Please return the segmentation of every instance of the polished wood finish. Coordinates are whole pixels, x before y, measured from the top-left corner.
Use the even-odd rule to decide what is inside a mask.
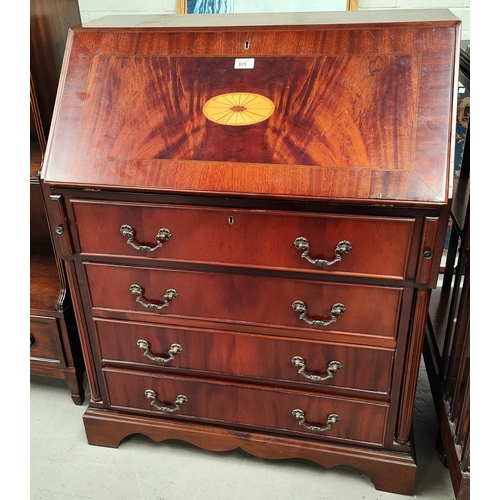
[[[419,370],[425,326],[426,317],[428,309],[430,292],[429,290],[418,290],[416,293],[411,329],[409,335],[408,351],[405,372],[403,376],[400,412],[398,418],[398,427],[396,431],[396,441],[402,444],[410,441],[413,409],[413,403],[415,396]]]
[[[109,53],[101,53],[94,60],[86,79],[91,90],[101,81],[129,82],[127,85],[116,85],[108,106],[117,106],[117,111],[110,122],[107,107],[99,105],[105,97],[99,91],[88,92],[81,114],[82,125],[81,132],[72,142],[77,146],[74,156],[102,158],[143,158],[176,160],[179,164],[194,160],[208,162],[222,161],[232,164],[260,164],[328,167],[337,169],[354,166],[357,170],[412,171],[418,111],[418,57],[380,54],[376,59],[347,50],[349,56],[305,54],[301,51],[294,57],[282,55],[272,57],[252,51],[245,56],[260,56],[254,71],[234,71],[232,54],[222,53],[223,57],[183,57],[170,55],[168,46],[161,58],[147,49],[151,42],[141,34],[123,33]],[[243,89],[247,92],[265,96],[277,105],[269,120],[241,130],[207,121],[200,109],[193,109],[187,96],[195,94],[202,105],[215,96],[227,93],[234,89]],[[385,127],[376,130],[360,128],[360,124],[367,120],[385,123]],[[138,47],[132,54],[120,54],[119,45]],[[156,110],[159,105],[166,108],[168,114],[165,120]],[[181,95],[175,82],[177,78],[183,82]],[[353,116],[349,113],[355,106],[360,116]],[[94,167],[91,163],[88,174],[92,180]],[[248,37],[267,37],[265,33],[257,33]],[[324,92],[330,84],[337,92]],[[154,86],[160,78],[165,82],[161,87]],[[407,111],[402,118],[397,111],[403,108]],[[144,115],[151,117],[136,127]],[[146,99],[133,99],[140,92]],[[339,43],[336,39],[325,42],[334,45]],[[407,92],[396,92],[401,85]],[[98,183],[105,183],[105,179],[99,176]],[[369,48],[361,47],[361,54]],[[125,108],[127,120],[122,117]]]
[[[96,318],[95,325],[102,364],[127,365],[142,369],[163,370],[174,373],[187,371],[198,372],[213,376],[253,378],[255,382],[273,380],[275,384],[297,387],[302,386],[308,390],[343,394],[360,395],[359,391],[371,392],[370,397],[378,395],[386,400],[390,390],[393,365],[394,349],[335,342],[294,340],[276,336],[180,327],[173,328],[152,324],[123,321],[107,320]],[[305,374],[326,377],[328,364],[332,361],[338,361],[341,366],[329,379],[315,381],[308,379],[299,373],[299,369],[290,362],[296,356],[302,357],[306,365]],[[169,350],[173,344],[179,344],[183,350],[169,362],[149,359],[136,343],[142,339],[148,343],[150,356],[169,359]],[[265,364],[260,361],[263,357],[273,362]],[[245,354],[241,356],[234,356],[234,351]]]
[[[70,390],[72,398],[75,404],[81,405],[84,400],[83,377],[84,369],[80,344],[72,308],[65,300],[65,294],[61,287],[61,282],[59,278],[58,268],[53,254],[40,254],[32,253],[30,257],[30,373],[37,375],[65,380]]]
[[[456,500],[469,500],[470,496],[470,244],[470,123],[468,123],[462,159],[459,165],[459,175],[455,177],[453,202],[450,216],[451,228],[445,267],[442,277],[442,283],[431,295],[424,350],[424,357],[431,387],[439,424],[438,449],[444,456],[445,465],[449,469]],[[462,50],[460,64],[460,82],[470,92],[470,61],[467,53]]]
[[[144,394],[147,389],[153,390],[157,395],[157,406],[173,407],[177,395],[186,395],[188,400],[186,404],[181,406],[179,411],[168,416],[175,419],[180,415],[192,420],[210,423],[221,423],[239,427],[249,427],[288,434],[301,434],[318,439],[331,439],[341,442],[354,442],[373,445],[382,445],[385,434],[385,425],[389,408],[387,403],[368,402],[318,394],[311,396],[305,393],[282,389],[277,391],[249,384],[239,385],[223,381],[207,381],[191,377],[187,379],[154,374],[143,374],[139,372],[129,372],[105,368],[104,375],[109,394],[109,404],[112,409],[127,409],[147,411],[162,417],[166,414],[150,405],[150,401]],[[316,433],[299,425],[299,421],[292,416],[292,410],[299,408],[304,411],[308,425],[325,426],[328,415],[332,413],[338,414],[340,419],[328,432]],[[228,404],[232,401],[237,401],[237,405]]]
[[[30,308],[34,310],[58,310],[57,304],[61,302],[60,293],[60,282],[54,256],[50,254],[33,253],[30,257]]]
[[[60,362],[61,354],[59,350],[57,320],[54,318],[49,318],[32,316],[30,319],[30,356],[36,358],[42,358],[56,362]]]
[[[75,266],[73,262],[67,262],[66,267],[68,282],[73,294],[75,307],[74,308],[75,317],[83,353],[83,357],[89,386],[90,396],[90,401],[97,402],[101,402],[101,394],[98,383],[97,374],[97,370],[92,357],[93,356],[83,310],[80,305],[81,303],[81,292],[77,282]]]
[[[327,467],[349,464],[369,474],[377,488],[411,495],[416,467],[411,436],[411,417],[430,292],[435,287],[449,211],[454,106],[460,21],[448,12],[400,12],[305,15],[301,23],[284,16],[225,17],[187,16],[158,17],[155,27],[78,27],[70,31],[47,156],[42,172],[44,195],[57,254],[65,260],[88,372],[91,401],[83,419],[89,444],[116,446],[127,436],[139,432],[155,440],[182,439],[212,451],[239,448],[266,458],[306,458]],[[272,101],[272,115],[251,125],[222,125],[206,118],[202,108],[212,97],[233,92],[261,95]],[[254,59],[254,69],[235,69],[236,58]],[[244,113],[245,98],[233,104],[230,113]],[[303,247],[294,243],[299,237],[308,239],[308,262]],[[348,240],[349,251],[336,250],[337,244]],[[334,360],[337,366],[327,378],[327,365]],[[146,340],[149,352],[136,344]]]
[[[30,0],[30,72],[35,83],[37,102],[43,134],[39,134],[46,140],[48,136],[52,117],[68,31],[70,27],[80,22],[79,2],[71,0]]]
[[[30,177],[34,179],[36,178],[41,165],[42,155],[46,149],[46,135],[44,131],[41,114],[40,115],[38,100],[34,87],[33,77],[30,69],[30,153]]]
[[[336,443],[286,437],[247,430],[243,431],[204,424],[180,422],[168,419],[159,420],[118,412],[88,408],[83,417],[88,440],[95,445],[117,447],[124,438],[134,433],[139,425],[151,439],[157,442],[173,439],[185,441],[204,449],[212,451],[227,451],[239,448],[254,456],[269,459],[280,459],[297,458],[315,462],[326,468],[345,465],[359,469],[371,478],[376,488],[380,490],[410,495],[412,491],[416,471],[413,458],[402,454],[394,454],[384,450],[342,445]]]
[[[385,278],[406,279],[411,238],[413,234],[415,219],[405,218],[336,216],[277,211],[223,209],[210,207],[158,206],[90,200],[72,199],[71,203],[75,215],[81,254],[93,255],[113,255],[119,257],[151,258],[164,261],[191,262],[289,270],[351,276],[380,276]],[[331,260],[335,259],[335,249],[340,242],[347,240],[355,250],[342,256],[342,261],[333,266],[318,267],[301,258],[302,252],[293,246],[297,237],[306,237],[311,246],[310,257]],[[173,236],[160,248],[148,254],[127,244],[127,238],[120,237],[119,228],[126,223],[134,230],[134,244],[156,247],[155,236],[161,228],[166,227]],[[110,235],[103,239],[101,233],[94,230],[97,225],[102,225],[104,233]],[[382,243],[387,248],[383,253],[372,251]],[[372,248],[360,244],[366,238],[372,242]],[[214,238],[213,227],[217,227],[217,238]],[[433,242],[429,242],[429,249],[434,247]]]
[[[276,30],[239,27],[225,29],[103,30],[98,39],[87,29],[75,28],[69,36],[72,49],[65,64],[80,66],[80,72],[65,71],[65,88],[70,89],[60,101],[52,142],[58,154],[51,156],[44,176],[47,183],[69,183],[83,187],[121,186],[125,189],[296,198],[411,201],[446,203],[449,189],[449,150],[442,145],[449,143],[453,127],[449,110],[454,99],[453,88],[457,33],[460,23],[452,17],[433,33],[426,23],[397,24],[398,36],[390,38],[382,26],[350,25],[310,27],[297,25]],[[251,127],[226,127],[207,121],[201,110],[207,99],[235,87],[272,97],[279,105],[268,122]],[[258,72],[230,70],[235,57],[258,58]],[[250,39],[250,49],[244,50],[244,41]],[[110,96],[100,93],[113,86]],[[325,87],[336,88],[335,92],[324,92]],[[210,46],[210,58],[203,57]],[[195,104],[188,96],[196,94]]]
[[[30,368],[32,374],[65,379],[75,404],[82,404],[84,399],[83,379],[84,365],[71,302],[67,292],[64,268],[60,257],[55,257],[45,209],[45,205],[39,180],[40,171],[44,159],[68,29],[71,25],[80,21],[77,1],[57,0],[44,1],[30,0],[30,45],[31,49],[30,70]]]
[[[133,317],[135,311],[146,314],[153,320],[161,318],[172,322],[179,318],[211,321],[263,325],[272,328],[318,330],[329,333],[341,331],[347,334],[395,338],[402,298],[402,288],[330,283],[271,277],[242,275],[231,273],[216,273],[129,267],[86,263],[84,267],[90,290],[91,307],[95,316],[108,316],[126,310],[128,317]],[[311,325],[300,319],[298,313],[292,309],[292,304],[299,299],[306,304],[309,317],[326,322],[330,320],[330,310],[335,303],[343,303],[347,310],[335,322],[323,327]],[[173,289],[178,293],[178,297],[160,310],[149,309],[138,302],[129,289],[132,284],[138,284],[143,290],[143,302],[163,306],[162,298],[168,289]]]

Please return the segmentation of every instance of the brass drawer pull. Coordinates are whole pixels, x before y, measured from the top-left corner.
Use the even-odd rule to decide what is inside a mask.
[[[309,430],[316,432],[324,432],[328,430],[332,429],[332,426],[340,421],[340,417],[336,414],[329,414],[326,420],[326,426],[322,427],[310,425],[305,422],[306,417],[305,412],[300,409],[296,409],[291,412],[293,417],[299,420],[299,424]]]
[[[129,289],[132,295],[137,295],[136,301],[144,307],[148,309],[157,310],[163,309],[165,307],[169,306],[170,302],[174,300],[178,297],[178,292],[174,289],[168,289],[163,297],[163,304],[159,305],[151,303],[147,303],[142,300],[143,290],[140,286],[136,284],[132,284]]]
[[[309,262],[319,267],[323,267],[330,266],[342,260],[341,255],[349,253],[352,248],[351,242],[344,240],[339,242],[335,249],[335,256],[334,260],[329,261],[324,259],[311,259],[308,255],[310,251],[310,245],[308,241],[305,237],[299,237],[294,240],[294,245],[297,250],[302,251],[301,257],[306,259]]]
[[[151,400],[150,405],[154,406],[157,409],[163,412],[167,413],[171,413],[180,410],[180,405],[186,404],[188,401],[187,397],[183,395],[178,395],[174,403],[176,407],[158,406],[156,403],[156,396],[157,396],[156,392],[150,389],[147,389],[144,394],[147,398]]]
[[[158,232],[155,238],[157,244],[154,248],[146,245],[138,245],[134,242],[135,230],[130,226],[125,224],[120,227],[120,232],[123,236],[127,238],[127,244],[131,245],[136,250],[144,252],[152,252],[159,248],[163,247],[162,243],[169,240],[171,238],[171,234],[169,230],[165,228],[161,228]]]
[[[163,363],[167,363],[174,359],[175,355],[176,355],[182,352],[182,348],[180,344],[175,343],[171,345],[168,352],[170,356],[169,358],[165,358],[157,356],[151,354],[149,350],[149,343],[145,340],[141,339],[137,341],[137,346],[144,351],[143,355],[151,360],[155,362]]]
[[[307,308],[304,302],[299,300],[292,303],[293,310],[300,313],[299,319],[300,319],[311,325],[316,326],[327,326],[337,321],[337,316],[344,314],[346,311],[346,307],[341,303],[337,303],[333,305],[330,311],[330,320],[326,321],[317,320],[313,320],[306,317],[307,313]]]
[[[313,381],[323,381],[333,377],[334,373],[342,368],[342,364],[338,361],[330,361],[327,367],[327,375],[323,377],[316,375],[305,373],[305,361],[301,356],[296,356],[291,359],[292,366],[299,367],[298,373],[302,375],[306,378]]]

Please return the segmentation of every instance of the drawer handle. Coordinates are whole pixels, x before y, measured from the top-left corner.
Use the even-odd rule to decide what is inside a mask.
[[[299,424],[309,430],[316,432],[324,432],[328,430],[332,429],[332,426],[340,421],[340,417],[336,414],[329,414],[326,420],[326,427],[321,427],[307,424],[305,421],[306,416],[304,411],[300,409],[296,409],[291,412],[293,417],[299,420]]]
[[[33,335],[31,333],[30,335],[30,347],[33,346],[34,342],[35,344],[35,339]]]
[[[341,303],[337,303],[333,305],[330,311],[330,320],[326,321],[317,320],[313,320],[306,317],[307,313],[307,308],[304,302],[299,300],[292,303],[293,310],[300,313],[299,319],[300,319],[311,325],[316,326],[327,326],[337,321],[337,316],[344,314],[346,311],[346,307]]]
[[[338,361],[330,361],[327,367],[327,375],[323,377],[316,375],[305,373],[305,367],[306,369],[305,361],[302,357],[298,356],[294,356],[291,361],[292,365],[296,367],[300,367],[298,373],[302,375],[306,378],[313,381],[323,381],[333,377],[334,373],[342,368],[342,364]]]
[[[149,350],[149,343],[146,341],[141,339],[137,341],[137,346],[144,351],[143,355],[153,361],[161,363],[167,363],[174,359],[175,355],[176,355],[182,352],[182,348],[180,344],[175,343],[171,345],[168,352],[170,356],[169,358],[165,358],[157,356],[152,355]]]
[[[301,257],[306,259],[309,262],[319,267],[323,267],[330,266],[342,260],[341,255],[349,253],[352,248],[351,242],[344,240],[339,242],[335,249],[335,259],[330,261],[323,259],[311,259],[308,255],[310,251],[310,245],[308,241],[305,237],[299,237],[294,240],[294,245],[297,250],[302,251]]]
[[[169,306],[170,302],[174,300],[178,297],[178,292],[174,289],[168,289],[163,297],[163,304],[159,305],[151,303],[147,303],[142,300],[143,290],[140,286],[136,284],[132,284],[129,289],[132,295],[137,295],[136,301],[144,307],[148,309],[157,310],[163,309],[165,307]]]
[[[180,410],[180,405],[186,404],[188,401],[187,397],[183,395],[178,395],[174,403],[176,407],[158,406],[156,403],[156,396],[157,396],[156,392],[148,388],[144,393],[147,398],[151,400],[150,404],[159,410],[166,413],[171,413]]]
[[[152,252],[161,247],[163,242],[167,241],[171,238],[171,234],[169,230],[165,228],[160,229],[155,237],[157,245],[155,247],[151,247],[146,245],[138,245],[134,242],[135,230],[130,226],[125,224],[120,227],[120,232],[123,236],[127,238],[127,244],[131,245],[135,249],[144,252]]]

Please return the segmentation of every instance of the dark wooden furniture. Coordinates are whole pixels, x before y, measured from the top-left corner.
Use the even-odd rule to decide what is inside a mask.
[[[30,73],[30,255],[30,370],[32,374],[64,379],[69,386],[73,400],[77,404],[82,404],[84,400],[83,377],[84,363],[71,301],[67,292],[63,265],[60,259],[55,257],[45,211],[43,198],[39,180],[39,172],[44,158],[67,35],[69,27],[81,21],[77,1],[30,0],[30,46],[31,50]]]
[[[341,464],[356,467],[370,476],[378,489],[411,494],[416,470],[412,444],[412,413],[430,293],[436,284],[449,213],[450,177],[460,21],[447,10],[395,12],[304,14],[297,25],[286,15],[163,16],[141,19],[140,27],[127,26],[128,17],[110,18],[71,30],[47,157],[42,173],[44,195],[58,255],[65,260],[87,367],[91,399],[83,419],[90,444],[116,447],[128,435],[141,432],[154,440],[181,439],[210,450],[242,449],[265,458],[304,458],[328,467]]]
[[[458,167],[454,185],[454,194],[450,219],[450,235],[445,267],[441,284],[432,292],[424,348],[424,357],[435,404],[440,429],[439,444],[444,453],[446,464],[450,472],[455,494],[457,500],[468,500],[470,496],[470,178],[470,159],[469,138],[470,124],[468,124],[463,149],[462,160],[458,159]],[[467,93],[470,89],[470,66],[468,54],[462,50],[460,62],[460,81]]]

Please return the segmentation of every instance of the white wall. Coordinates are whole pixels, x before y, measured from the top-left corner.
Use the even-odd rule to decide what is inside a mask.
[[[82,22],[84,23],[94,19],[108,15],[117,14],[172,14],[176,12],[177,4],[177,0],[79,0],[80,9]],[[399,9],[432,8],[448,8],[458,17],[462,20],[462,40],[470,40],[470,0],[358,0],[359,10]],[[315,0],[310,0],[313,4]]]

